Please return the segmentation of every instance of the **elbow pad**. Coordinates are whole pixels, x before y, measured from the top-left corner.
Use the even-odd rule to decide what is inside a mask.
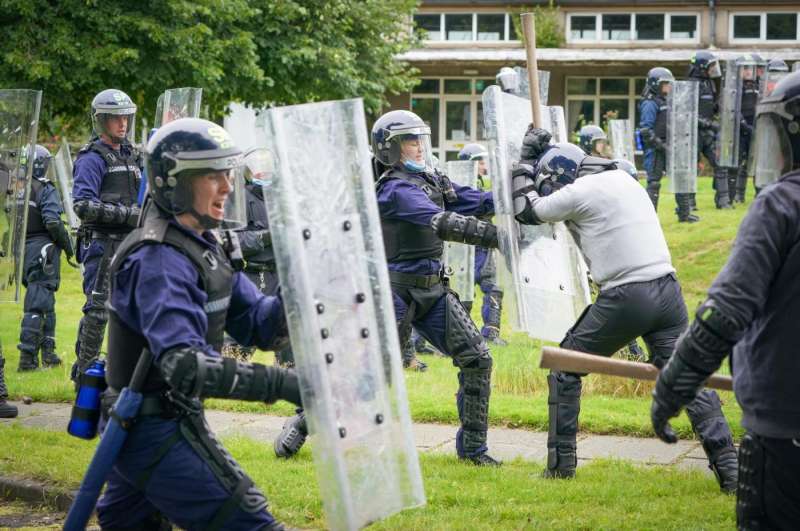
[[[80,200],[74,203],[74,209],[77,216],[84,222],[90,223],[95,222],[100,224],[137,226],[139,215],[141,211],[139,207],[135,206],[129,207],[103,202],[99,202],[91,200]]]
[[[255,363],[239,362],[230,358],[210,356],[198,348],[177,348],[164,353],[157,361],[163,378],[173,389],[188,397],[204,398],[208,397],[225,398],[272,403],[280,398],[301,406],[299,386],[296,374],[292,371],[276,367]]]
[[[475,216],[465,216],[450,211],[446,211],[435,214],[431,221],[431,226],[438,237],[443,240],[469,244],[489,248],[498,248],[498,238],[497,227],[490,223],[478,220]]]

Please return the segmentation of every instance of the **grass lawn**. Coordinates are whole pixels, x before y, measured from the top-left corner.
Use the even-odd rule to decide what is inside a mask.
[[[719,211],[714,208],[711,179],[703,178],[697,199],[701,223],[678,225],[674,210],[674,196],[663,191],[659,212],[690,313],[703,300],[706,290],[724,262],[745,209],[741,207],[731,211]],[[16,348],[22,311],[21,305],[3,305],[0,323],[0,339],[5,347],[7,380],[11,395],[16,398],[26,395],[40,401],[67,402],[75,397],[68,375],[74,356],[73,349],[83,298],[78,271],[70,268],[64,263],[62,287],[57,296],[57,345],[59,353],[66,362],[63,368],[22,374],[17,373],[18,355]],[[546,373],[537,368],[541,344],[521,333],[511,333],[506,324],[503,335],[511,341],[507,347],[492,347],[495,362],[490,418],[492,425],[546,429],[547,418]],[[651,384],[599,376],[590,376],[585,379],[580,428],[588,432],[640,435],[651,435],[649,416]],[[457,387],[456,370],[447,359],[425,357],[431,368],[424,374],[406,373],[412,416],[417,421],[453,423],[457,421],[454,397]],[[742,433],[739,423],[741,413],[731,393],[722,393],[725,411],[737,436]],[[208,407],[245,411],[265,411],[266,407],[259,404],[211,400]],[[683,415],[674,425],[685,436],[691,435],[688,421]],[[274,413],[289,414],[293,411],[286,403],[269,409]],[[257,361],[271,362],[272,354],[258,352]],[[479,304],[475,304],[473,316],[478,318]],[[669,189],[665,181],[662,190]]]
[[[734,527],[734,498],[720,493],[713,477],[694,471],[690,472],[661,467],[641,467],[614,460],[595,461],[580,468],[576,480],[553,482],[539,478],[542,464],[519,461],[508,462],[501,469],[493,470],[464,465],[451,456],[421,455],[421,464],[428,501],[427,507],[405,511],[373,526],[377,529],[427,530],[432,529],[708,529]],[[306,447],[293,461],[279,461],[268,446],[243,437],[225,439],[226,446],[268,497],[271,509],[278,519],[302,528],[324,529],[322,509],[310,452]],[[76,488],[91,456],[95,443],[82,441],[60,433],[3,425],[0,429],[0,447],[18,450],[0,460],[0,473],[38,478],[65,488]]]

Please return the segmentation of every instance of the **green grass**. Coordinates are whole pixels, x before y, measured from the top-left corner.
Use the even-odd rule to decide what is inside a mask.
[[[674,211],[674,197],[666,192],[662,193],[659,214],[690,312],[704,299],[707,288],[724,263],[745,208],[723,211],[714,209],[710,179],[701,179],[698,201],[702,222],[695,224],[678,224]],[[67,362],[63,368],[22,374],[17,373],[18,355],[16,348],[22,311],[21,305],[1,305],[0,335],[7,359],[7,378],[12,397],[29,396],[39,401],[66,402],[74,399],[74,391],[68,377],[69,366],[74,358],[73,347],[83,299],[79,272],[64,265],[62,285],[57,297],[57,346],[59,353]],[[493,347],[494,366],[490,421],[494,425],[547,429],[546,373],[538,368],[541,343],[520,333],[511,333],[506,320],[503,334],[511,343],[506,347]],[[649,416],[651,384],[629,380],[599,376],[590,376],[585,379],[580,428],[587,432],[638,435],[651,435]],[[455,367],[446,359],[424,357],[431,369],[425,374],[406,373],[412,417],[417,421],[457,423],[454,401],[457,384]],[[288,404],[280,404],[268,408],[260,404],[229,401],[209,400],[208,408],[255,412],[267,411],[277,414],[290,414],[293,410]],[[741,413],[731,393],[722,393],[725,411],[737,436],[743,433],[739,425]],[[687,419],[683,416],[675,423],[682,435],[689,436],[691,432]],[[271,363],[272,354],[258,352],[256,360]],[[475,303],[472,316],[478,320],[479,304]],[[662,190],[668,190],[668,183],[664,183]]]
[[[374,529],[598,529],[691,529],[734,528],[734,498],[720,493],[713,477],[694,471],[681,471],[667,467],[642,467],[615,460],[600,460],[581,467],[575,480],[554,482],[539,478],[542,465],[519,460],[507,463],[497,470],[466,466],[450,456],[421,455],[421,464],[428,503],[426,507],[405,511],[374,525]],[[265,493],[277,518],[294,526],[317,529],[324,528],[321,502],[310,452],[306,447],[294,460],[279,461],[268,446],[243,437],[226,438],[226,446]],[[0,458],[0,473],[36,478],[66,488],[76,488],[97,443],[80,441],[64,434],[0,424],[0,447],[16,449]]]

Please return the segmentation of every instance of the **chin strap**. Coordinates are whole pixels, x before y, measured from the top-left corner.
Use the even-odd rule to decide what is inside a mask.
[[[216,229],[221,225],[221,221],[215,219],[211,217],[206,214],[201,214],[191,207],[186,211],[196,219],[203,229],[208,230]]]

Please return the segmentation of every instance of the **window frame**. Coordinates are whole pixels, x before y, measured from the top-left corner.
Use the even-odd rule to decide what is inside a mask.
[[[796,44],[800,43],[800,10],[770,10],[768,11],[752,11],[730,12],[728,22],[728,42],[732,44]],[[795,39],[767,39],[767,14],[788,14],[796,16]],[[734,35],[734,18],[738,16],[759,16],[760,20],[759,33],[759,38],[736,38]]]
[[[510,13],[502,11],[472,12],[468,11],[446,12],[418,12],[413,15],[439,15],[439,27],[440,39],[424,39],[423,43],[509,43],[520,42],[519,40],[510,38],[513,26],[510,17]],[[449,40],[446,33],[445,18],[448,15],[471,15],[472,21],[471,39],[467,40]],[[504,15],[504,25],[502,38],[499,40],[478,40],[478,15]],[[412,15],[412,23],[414,22]]]
[[[566,43],[571,44],[599,43],[604,44],[626,44],[645,43],[649,44],[665,42],[669,43],[700,44],[701,21],[701,13],[697,11],[654,11],[652,12],[634,12],[630,13],[612,12],[599,12],[595,13],[585,12],[572,12],[567,14],[566,35]],[[602,21],[602,15],[618,15],[625,14],[631,17],[631,38],[617,40],[603,38]],[[664,15],[664,39],[638,39],[636,27],[636,15]],[[575,39],[571,38],[573,16],[586,17],[595,16],[595,32],[597,36],[595,39]],[[695,16],[695,38],[671,38],[672,16]]]
[[[569,114],[570,101],[592,101],[594,105],[594,115],[591,122],[599,126],[601,124],[602,118],[600,114],[601,100],[607,100],[611,99],[628,101],[628,109],[629,119],[632,120],[635,129],[639,125],[635,123],[636,111],[642,96],[636,92],[636,81],[642,77],[632,76],[610,76],[565,76],[564,87],[564,103],[565,119],[567,127],[571,124],[572,118]],[[592,79],[596,80],[595,95],[587,94],[574,94],[572,95],[568,93],[568,84],[571,79]],[[621,94],[617,95],[612,94],[604,95],[601,92],[602,79],[628,79],[628,92],[624,95]],[[571,135],[575,132],[568,129],[567,134]]]

